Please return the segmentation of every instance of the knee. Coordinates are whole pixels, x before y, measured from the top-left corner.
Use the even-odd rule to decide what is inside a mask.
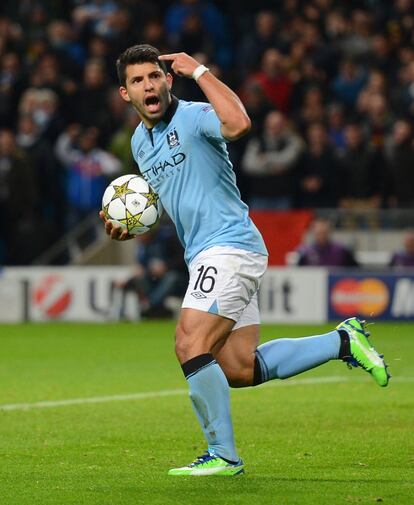
[[[205,349],[204,349],[199,340],[195,337],[193,333],[186,330],[185,326],[181,325],[178,325],[176,330],[175,337],[175,352],[177,357],[181,364],[198,355],[205,353],[210,351]]]

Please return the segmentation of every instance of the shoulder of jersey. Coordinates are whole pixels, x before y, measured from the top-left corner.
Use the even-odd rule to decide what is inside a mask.
[[[139,134],[142,133],[143,129],[143,124],[141,121],[140,124],[136,127],[134,132],[131,138],[131,143],[138,138]]]
[[[209,110],[213,107],[209,103],[205,102],[193,102],[180,100],[181,110],[183,112],[194,113],[204,109]]]

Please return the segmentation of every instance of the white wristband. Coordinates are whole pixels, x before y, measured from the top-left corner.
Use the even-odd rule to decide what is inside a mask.
[[[204,73],[210,71],[208,70],[210,69],[203,65],[199,65],[193,72],[192,74],[192,78],[197,82],[198,80]]]

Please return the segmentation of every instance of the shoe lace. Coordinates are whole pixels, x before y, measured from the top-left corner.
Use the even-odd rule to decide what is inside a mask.
[[[346,364],[348,368],[348,369],[352,369],[354,366],[355,368],[361,366],[361,364],[354,358],[350,356],[351,357],[347,357],[343,358],[343,360]]]
[[[189,466],[192,467],[200,465],[205,463],[211,460],[216,458],[216,456],[211,454],[207,451],[202,455],[197,457]]]

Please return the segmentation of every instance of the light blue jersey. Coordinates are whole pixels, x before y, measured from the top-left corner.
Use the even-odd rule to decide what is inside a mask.
[[[176,226],[178,236],[185,249],[185,259],[188,264],[200,252],[214,246],[230,246],[262,254],[268,254],[260,233],[249,217],[247,205],[242,202],[224,139],[221,133],[221,124],[212,106],[208,103],[188,102],[174,98],[163,119],[149,131],[143,123],[138,126],[131,140],[132,152],[143,176],[160,196],[162,204]]]

